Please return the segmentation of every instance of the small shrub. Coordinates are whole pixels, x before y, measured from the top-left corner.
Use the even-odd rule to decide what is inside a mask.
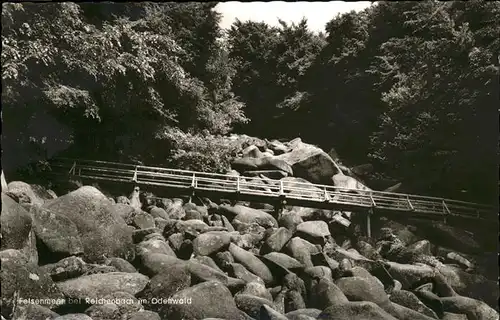
[[[179,130],[171,130],[165,134],[164,138],[169,141],[172,147],[169,161],[171,166],[182,169],[206,172],[225,173],[230,169],[230,163],[232,159],[236,154],[236,147],[220,136],[215,136],[208,133],[196,134],[185,133]]]

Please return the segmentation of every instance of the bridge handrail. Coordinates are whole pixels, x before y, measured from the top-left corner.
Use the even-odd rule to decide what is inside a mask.
[[[311,194],[317,194],[319,199],[326,194],[332,198],[338,193],[365,201],[369,201],[376,207],[384,207],[384,201],[390,201],[392,205],[394,201],[405,201],[410,210],[416,210],[415,206],[429,209],[433,208],[434,212],[442,214],[453,214],[458,213],[468,215],[478,215],[482,212],[495,210],[490,206],[482,204],[444,198],[369,190],[356,190],[328,185],[291,181],[274,179],[213,173],[199,172],[187,170],[163,168],[96,160],[88,160],[64,158],[57,158],[50,161],[54,167],[87,170],[98,173],[102,177],[117,177],[117,173],[126,175],[119,178],[125,180],[134,177],[153,183],[156,178],[169,178],[189,182],[189,186],[193,183],[210,183],[221,184],[225,187],[231,187],[224,190],[234,190],[235,186],[239,186],[239,191],[246,191],[245,187],[268,188],[272,192],[296,193]],[[279,191],[272,191],[278,187]],[[264,191],[267,195],[270,191]],[[105,173],[112,173],[112,176]],[[132,177],[125,176],[131,174]]]

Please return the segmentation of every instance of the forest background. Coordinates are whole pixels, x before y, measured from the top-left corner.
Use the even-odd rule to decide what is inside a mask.
[[[127,162],[139,162],[204,171],[225,172],[235,151],[223,136],[232,133],[241,133],[262,138],[288,140],[299,137],[339,156],[345,165],[352,166],[369,163],[374,169],[363,177],[374,189],[402,181],[405,191],[489,203],[498,202],[498,89],[500,41],[500,3],[483,1],[423,2],[379,2],[362,11],[333,16],[321,33],[310,31],[306,19],[294,25],[281,21],[279,27],[251,21],[236,21],[227,31],[220,28],[221,15],[214,10],[217,2],[197,3],[2,3],[2,166],[7,176],[15,177],[27,163],[42,163],[54,155]]]

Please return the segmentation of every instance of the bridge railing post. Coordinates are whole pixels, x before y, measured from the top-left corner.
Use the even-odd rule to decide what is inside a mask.
[[[279,193],[279,195],[284,195],[284,189],[283,182],[284,181],[280,180]]]
[[[192,176],[191,188],[194,188],[192,189],[196,188],[196,177],[194,172]]]
[[[330,198],[326,189],[326,185],[323,189],[324,193],[324,200],[325,202],[329,202],[330,200]]]
[[[442,201],[443,211],[445,215],[444,218],[444,223],[447,224],[447,216],[451,214],[451,212],[446,204],[445,200],[443,198]]]
[[[74,161],[72,166],[69,171],[69,174],[73,174],[74,176],[76,167],[76,161]]]
[[[410,200],[409,195],[407,195],[406,198],[408,205],[411,211],[414,211],[415,209]]]
[[[373,208],[376,207],[376,203],[374,199],[373,198],[373,194],[374,193],[370,192],[370,198],[371,204]]]
[[[442,199],[442,202],[443,210],[445,214],[449,214],[451,213],[444,199]]]
[[[137,183],[138,182],[137,179],[138,172],[138,168],[136,165],[134,173],[132,180],[132,181]]]

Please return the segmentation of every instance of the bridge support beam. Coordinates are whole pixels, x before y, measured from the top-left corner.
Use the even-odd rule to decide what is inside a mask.
[[[191,192],[189,196],[188,202],[191,203],[192,203],[192,201],[196,196],[195,189],[193,186],[191,189]]]
[[[367,213],[366,218],[367,237],[370,238],[371,238],[371,218],[373,214],[373,208],[370,208]]]
[[[286,204],[286,200],[282,199],[281,198],[275,206],[275,214],[278,220],[279,219],[280,219],[283,213],[284,208]]]

